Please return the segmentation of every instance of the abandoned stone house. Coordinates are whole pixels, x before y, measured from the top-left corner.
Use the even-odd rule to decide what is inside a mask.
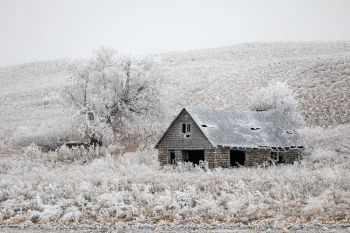
[[[291,163],[300,157],[301,153],[304,148],[303,141],[293,127],[286,119],[280,111],[274,110],[255,112],[227,112],[209,109],[195,107],[193,108],[185,108],[177,115],[159,141],[155,146],[159,151],[159,160],[161,165],[174,164],[178,162],[191,162],[198,165],[200,161],[207,161],[209,167],[226,167],[243,165],[246,166],[252,166],[271,162],[280,163]]]

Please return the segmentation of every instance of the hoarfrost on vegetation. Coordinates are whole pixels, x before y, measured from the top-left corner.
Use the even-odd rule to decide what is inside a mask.
[[[273,109],[277,109],[282,112],[282,113],[289,121],[292,125],[296,127],[300,127],[303,123],[303,119],[299,112],[298,106],[298,102],[296,98],[296,93],[288,86],[286,82],[274,82],[265,87],[256,90],[256,92],[253,96],[250,108],[255,111],[265,111]]]
[[[56,160],[61,152],[42,153],[33,144],[27,148],[22,158],[2,161],[0,168],[0,214],[2,223],[10,223],[19,221],[67,223],[97,223],[202,224],[229,224],[243,222],[252,227],[269,227],[275,224],[282,227],[292,227],[296,224],[310,223],[314,221],[324,224],[335,222],[346,224],[349,220],[350,204],[349,162],[350,160],[348,144],[350,132],[350,125],[343,125],[333,129],[313,128],[305,128],[299,131],[305,139],[307,149],[305,159],[292,165],[251,168],[225,169],[220,168],[209,170],[206,164],[195,167],[183,163],[174,168],[169,166],[161,170],[157,158],[156,150],[149,149],[113,156],[103,150],[104,156],[88,160],[76,152],[76,160]],[[338,139],[333,141],[327,140],[328,137]],[[316,133],[320,137],[312,137]],[[67,158],[72,157],[68,153]]]
[[[66,88],[64,94],[65,100],[77,111],[77,115],[81,120],[78,126],[78,130],[80,138],[85,139],[97,138],[102,141],[105,145],[109,145],[114,141],[127,140],[132,141],[138,146],[139,142],[148,143],[145,139],[150,138],[155,135],[157,130],[156,123],[160,121],[164,108],[160,99],[159,75],[156,71],[156,60],[151,58],[143,57],[136,57],[121,55],[112,49],[103,47],[95,52],[94,56],[88,63],[81,66],[72,67],[71,71],[72,81],[73,84]]]

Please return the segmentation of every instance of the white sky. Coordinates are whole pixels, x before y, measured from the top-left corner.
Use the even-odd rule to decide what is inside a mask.
[[[350,0],[196,0],[110,0],[0,0],[0,65],[12,64],[67,57],[71,58],[89,56],[91,52],[102,45],[113,47],[120,51],[130,53],[155,53],[232,45],[243,42],[258,41],[298,41],[321,40],[350,40]]]

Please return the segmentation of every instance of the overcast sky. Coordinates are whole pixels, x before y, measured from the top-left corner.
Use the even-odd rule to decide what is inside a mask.
[[[350,0],[247,0],[236,1],[230,0],[129,0],[122,1],[112,0],[0,0],[0,65],[4,65],[60,58],[72,58],[89,56],[91,52],[102,45],[113,47],[122,52],[143,54],[225,46],[232,45],[243,42],[258,41],[298,41],[321,40],[350,40]]]

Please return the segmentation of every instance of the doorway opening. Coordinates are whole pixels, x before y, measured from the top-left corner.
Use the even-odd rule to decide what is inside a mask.
[[[191,163],[199,165],[200,160],[201,161],[204,161],[204,150],[184,150],[183,153],[183,161],[186,162],[193,162]]]
[[[235,167],[240,166],[244,166],[245,164],[245,152],[243,151],[235,150],[231,150],[230,153],[230,165]]]
[[[174,165],[175,163],[175,151],[170,151],[169,162],[169,164]]]

